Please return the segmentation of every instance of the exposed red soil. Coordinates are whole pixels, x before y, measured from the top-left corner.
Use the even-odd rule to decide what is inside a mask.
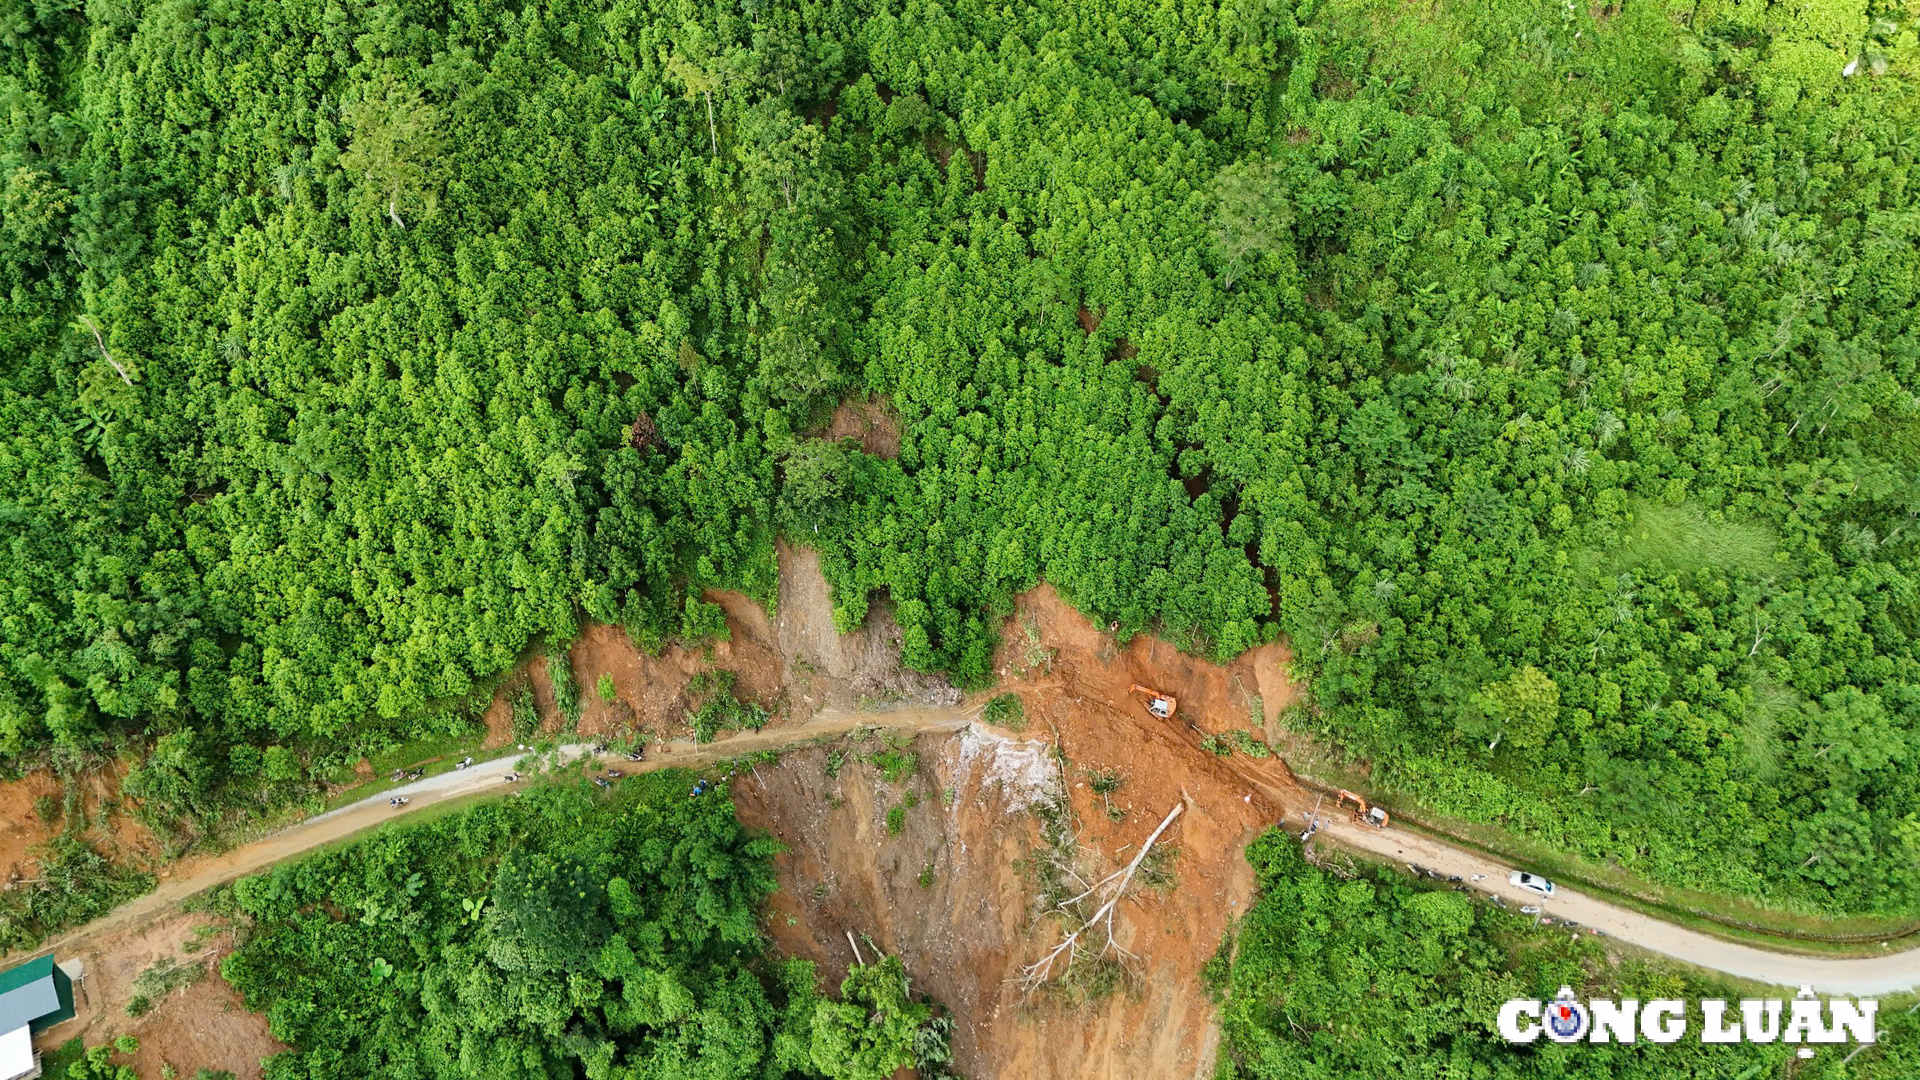
[[[674,643],[653,654],[638,647],[620,626],[590,624],[569,651],[583,707],[578,734],[613,737],[644,731],[657,738],[685,735],[695,698],[687,692],[690,681],[702,671],[723,670],[735,673],[735,695],[768,711],[768,726],[803,719],[828,706],[853,707],[954,704],[961,696],[941,679],[906,670],[899,663],[901,633],[884,596],[872,599],[864,625],[844,635],[834,628],[832,595],[815,551],[777,544],[781,589],[774,616],[745,594],[709,589],[703,598],[723,608],[730,637],[691,648]],[[546,732],[557,732],[562,725],[543,656],[522,663]],[[513,742],[509,679],[502,684],[485,716],[487,747],[502,746]],[[616,693],[611,702],[601,699],[597,685],[602,674],[611,675]],[[876,438],[896,452],[898,431],[883,425]]]
[[[30,851],[62,830],[64,826],[66,784],[49,769],[41,768],[0,786],[0,889],[35,878],[38,865]],[[85,819],[79,835],[111,858],[146,867],[165,855],[162,842],[146,827],[122,812],[118,792],[128,767],[117,760],[79,774],[72,782],[80,789],[77,813]],[[59,807],[52,821],[43,819],[35,808],[37,799],[52,798]]]
[[[899,427],[884,398],[875,395],[865,399],[844,401],[835,409],[824,436],[829,439],[856,438],[867,454],[886,459],[898,458],[900,443]]]
[[[10,879],[16,874],[30,878],[36,865],[28,850],[48,839],[56,831],[53,824],[42,819],[33,809],[35,800],[44,797],[59,798],[63,789],[59,782],[48,770],[37,770],[20,779],[0,786],[0,871]]]
[[[851,959],[848,930],[902,957],[919,988],[954,1010],[956,1066],[973,1076],[1189,1078],[1211,1075],[1216,1035],[1197,975],[1251,895],[1253,880],[1240,853],[1265,828],[1312,805],[1279,758],[1218,757],[1199,748],[1203,736],[1251,726],[1273,742],[1280,713],[1293,694],[1284,647],[1269,644],[1218,667],[1146,636],[1121,645],[1045,585],[1019,598],[995,662],[1001,687],[1020,696],[1027,716],[1024,734],[922,736],[918,772],[889,786],[856,746],[837,777],[826,776],[826,748],[794,752],[734,787],[743,821],[776,833],[790,848],[777,861],[783,888],[772,900],[768,926],[781,949],[816,960],[827,983],[838,983]],[[661,735],[685,734],[689,679],[710,667],[734,671],[740,695],[769,709],[774,726],[826,708],[956,703],[958,691],[899,666],[899,632],[884,597],[874,598],[865,626],[843,635],[833,627],[833,597],[814,552],[781,544],[779,601],[772,614],[738,593],[708,593],[726,612],[730,640],[646,654],[615,626],[589,626],[569,654],[584,706],[579,732],[592,735],[648,728]],[[1040,768],[1074,820],[1085,872],[1103,875],[1123,864],[1174,805],[1185,809],[1161,843],[1171,851],[1172,888],[1133,890],[1116,923],[1117,943],[1134,955],[1125,989],[1085,1005],[1018,985],[1022,969],[1059,941],[1060,923],[1035,910],[1038,821],[1002,759]],[[257,1059],[276,1048],[261,1018],[244,1012],[215,975],[172,997],[138,1023],[119,1014],[130,980],[183,938],[195,916],[179,916],[107,937],[93,948],[89,992],[118,1003],[73,1023],[89,1037],[129,1030],[144,1039],[138,1067],[155,1076],[163,1059],[187,1075],[203,1065],[258,1077]],[[1128,686],[1136,681],[1179,696],[1179,715],[1171,722],[1152,718]],[[524,665],[548,730],[559,725],[542,656]],[[511,742],[510,708],[503,690],[487,716],[491,743]],[[1111,806],[1088,786],[1090,774],[1106,769],[1122,777]],[[911,791],[917,799],[897,834],[887,831],[886,816]],[[612,675],[616,697],[605,703],[596,690],[601,674]],[[31,788],[10,795],[29,806]]]
[[[1051,585],[1043,584],[1017,598],[1015,614],[1003,630],[1004,641],[996,661],[996,672],[1010,686],[1048,686],[1055,682],[1112,708],[1135,712],[1142,698],[1129,692],[1129,686],[1137,682],[1177,697],[1179,719],[1191,722],[1206,734],[1251,727],[1264,732],[1269,743],[1278,737],[1278,717],[1297,692],[1287,675],[1292,654],[1278,641],[1251,649],[1223,667],[1183,652],[1167,642],[1143,634],[1123,647],[1072,608]]]
[[[1038,819],[986,761],[994,745],[1013,755],[1021,745],[966,735],[919,741],[920,772],[899,786],[888,786],[853,747],[837,778],[826,777],[827,748],[793,754],[734,788],[743,821],[771,831],[789,847],[777,860],[782,887],[770,903],[769,928],[781,949],[816,961],[828,983],[838,982],[852,958],[847,931],[901,956],[918,987],[954,1010],[956,1067],[974,1076],[1190,1078],[1211,1075],[1216,1035],[1198,973],[1251,895],[1254,880],[1240,852],[1269,825],[1312,804],[1278,759],[1220,758],[1199,749],[1200,733],[1267,724],[1290,696],[1283,649],[1267,645],[1222,668],[1185,656],[1164,643],[1140,637],[1123,649],[1044,587],[1022,598],[998,659],[1003,685],[1022,697],[1029,754],[1064,753],[1065,794],[1093,873],[1120,868],[1176,803],[1185,809],[1160,844],[1174,848],[1171,891],[1136,890],[1123,906],[1116,940],[1136,956],[1127,989],[1091,1004],[1077,1005],[1044,990],[1031,995],[1018,984],[1023,968],[1058,942],[1061,925],[1034,912],[1035,883],[1026,875],[1040,837]],[[1154,720],[1126,693],[1128,683],[1149,678],[1180,698],[1181,723]],[[1111,800],[1118,822],[1088,785],[1092,772],[1112,769],[1123,778]],[[899,834],[888,833],[885,814],[912,792],[918,799]]]
[[[757,603],[737,592],[710,590],[703,597],[724,609],[730,637],[692,648],[673,643],[656,654],[641,649],[620,626],[589,624],[571,647],[569,657],[582,702],[579,735],[616,736],[645,731],[658,736],[684,735],[694,699],[686,692],[691,678],[705,670],[726,670],[735,673],[735,694],[778,716],[784,714],[782,659],[776,648],[769,617]],[[557,732],[562,724],[543,655],[523,662],[519,670],[528,678],[545,732]],[[514,741],[510,698],[515,679],[505,680],[484,717],[487,747],[501,746]],[[600,697],[597,683],[602,675],[612,675],[616,693],[611,702]]]

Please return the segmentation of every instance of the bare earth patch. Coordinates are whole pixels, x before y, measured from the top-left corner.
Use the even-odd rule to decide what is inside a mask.
[[[1123,650],[1044,588],[1022,598],[998,659],[1005,682],[1023,701],[1023,732],[974,728],[954,736],[918,740],[919,771],[893,785],[867,759],[880,743],[847,743],[837,778],[826,775],[831,747],[792,753],[733,786],[742,821],[775,834],[789,849],[776,860],[782,886],[771,902],[768,925],[780,949],[816,961],[829,984],[841,978],[854,956],[846,935],[902,957],[917,986],[955,1012],[956,1067],[972,1076],[1198,1078],[1212,1075],[1217,1035],[1198,974],[1252,894],[1253,877],[1242,856],[1245,845],[1284,815],[1301,816],[1313,803],[1278,759],[1220,758],[1199,748],[1203,733],[1266,723],[1290,696],[1283,650],[1271,645],[1218,668],[1143,637]],[[1058,920],[1037,918],[1033,872],[1048,784],[1064,798],[1087,861],[1098,874],[1121,868],[1176,803],[1185,811],[1162,839],[1171,889],[1134,888],[1120,906],[1115,939],[1135,957],[1120,991],[1082,1005],[1045,989],[1029,995],[1018,983],[1023,968],[1061,940]],[[1196,726],[1150,718],[1125,689],[1133,681],[1155,682],[1181,697],[1180,713]],[[1119,777],[1118,787],[1104,796],[1093,789],[1095,775]],[[890,833],[886,815],[898,806],[901,828]]]
[[[824,435],[829,439],[856,438],[866,453],[885,459],[895,459],[899,456],[900,438],[898,423],[889,410],[884,399],[874,396],[863,400],[852,400],[841,403],[836,409]]]
[[[47,768],[39,768],[14,781],[0,784],[0,890],[29,885],[38,874],[38,865],[30,850],[60,832],[69,823],[64,820],[66,785]],[[75,813],[85,818],[80,837],[117,862],[144,868],[152,865],[164,855],[162,842],[147,828],[130,817],[120,808],[118,790],[128,768],[117,760],[86,772],[74,779],[81,796]],[[59,807],[53,820],[44,819],[35,807],[38,799],[52,798]]]
[[[261,1059],[286,1048],[271,1036],[265,1016],[248,1012],[237,993],[219,976],[219,965],[232,947],[231,935],[215,917],[194,913],[180,913],[94,939],[74,951],[60,951],[61,962],[78,959],[86,965],[85,981],[75,987],[76,1017],[37,1037],[36,1044],[48,1050],[78,1036],[89,1045],[100,1045],[121,1034],[133,1034],[141,1043],[131,1062],[142,1077],[161,1077],[163,1064],[172,1065],[180,1076],[190,1077],[201,1068],[232,1071],[239,1080],[257,1080],[262,1076]],[[205,965],[205,974],[190,984],[157,1000],[146,1014],[136,1019],[125,1014],[135,980],[156,963],[168,958]]]

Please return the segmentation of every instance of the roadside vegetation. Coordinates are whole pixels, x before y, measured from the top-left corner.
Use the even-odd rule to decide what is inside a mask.
[[[1467,1075],[1522,1080],[1721,1080],[1789,1075],[1830,1080],[1893,1080],[1910,1076],[1920,1047],[1920,1018],[1903,1009],[1880,1012],[1877,1046],[1824,1046],[1809,1063],[1795,1060],[1796,1045],[1703,1044],[1698,1006],[1690,1006],[1687,1037],[1672,1044],[1506,1044],[1492,1025],[1498,1006],[1512,998],[1551,1000],[1564,985],[1579,999],[1738,999],[1756,994],[1636,959],[1614,964],[1591,937],[1544,927],[1456,891],[1415,888],[1406,876],[1385,869],[1329,870],[1307,863],[1295,838],[1272,830],[1247,850],[1261,893],[1205,972],[1209,987],[1221,1004],[1222,1054],[1218,1080],[1270,1080],[1345,1076],[1439,1078]]]
[[[853,968],[836,997],[825,993],[811,964],[772,956],[759,924],[761,902],[773,889],[772,842],[743,831],[723,790],[688,799],[690,773],[674,769],[627,779],[608,796],[587,785],[540,786],[419,825],[399,827],[235,883],[226,908],[248,926],[222,973],[292,1049],[268,1062],[272,1080],[346,1080],[372,1076],[436,1077],[585,1075],[616,1079],[663,1075],[715,1078],[747,1076],[879,1080],[915,1064],[930,1078],[944,1075],[948,1027],[931,1004],[915,999],[897,956]]]

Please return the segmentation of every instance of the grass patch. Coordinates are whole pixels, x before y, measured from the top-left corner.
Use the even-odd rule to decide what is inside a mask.
[[[161,958],[135,978],[131,987],[132,993],[125,1008],[126,1015],[137,1018],[144,1015],[167,996],[196,982],[206,974],[206,967],[203,961],[182,962],[177,958],[169,956]]]
[[[488,750],[473,748],[474,735],[439,740],[445,747],[436,755],[437,759],[424,764],[424,771],[429,776],[451,771],[455,762],[465,756],[472,756],[477,764],[502,757],[516,755],[522,752],[510,745]],[[394,782],[386,775],[378,775],[374,778],[337,792],[327,798],[321,808],[322,812],[339,808],[411,781]],[[391,769],[401,766],[395,765],[383,769],[376,767],[376,773],[390,773]],[[408,761],[408,765],[418,765],[422,759],[415,758]]]
[[[1774,530],[1762,524],[1714,520],[1696,503],[1687,503],[1677,506],[1641,501],[1632,507],[1632,520],[1599,548],[1584,551],[1581,561],[1591,572],[1604,576],[1649,569],[1668,573],[1712,569],[1762,576],[1781,570],[1774,558],[1779,545]]]
[[[459,754],[484,737],[484,727],[477,726],[467,731],[422,735],[366,754],[366,759],[377,775],[383,775],[400,768],[412,768],[445,756]],[[323,779],[330,784],[352,784],[357,780],[351,762],[334,770]]]
[[[897,835],[901,833],[904,827],[906,809],[904,805],[895,805],[888,810],[885,819],[886,829],[889,835]]]
[[[1251,731],[1236,729],[1227,733],[1227,737],[1236,749],[1250,757],[1258,759],[1265,759],[1273,756],[1273,752],[1267,744]]]
[[[1003,693],[989,700],[983,710],[983,719],[986,723],[1018,733],[1024,732],[1028,726],[1021,699],[1015,693]]]
[[[889,748],[875,753],[867,760],[881,772],[883,780],[890,784],[895,783],[912,774],[917,767],[917,754],[911,751],[896,750]]]

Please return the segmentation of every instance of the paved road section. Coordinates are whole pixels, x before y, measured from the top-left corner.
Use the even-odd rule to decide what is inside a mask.
[[[1610,904],[1559,885],[1550,900],[1507,884],[1511,868],[1477,852],[1455,848],[1421,834],[1393,828],[1377,829],[1345,819],[1325,823],[1315,839],[1322,839],[1436,872],[1444,878],[1459,877],[1470,889],[1503,897],[1511,911],[1523,905],[1538,905],[1557,925],[1569,919],[1583,931],[1597,929],[1606,936],[1728,975],[1788,987],[1810,986],[1819,994],[1875,997],[1920,988],[1920,950],[1888,948],[1886,955],[1832,958],[1787,954],[1743,944],[1666,923],[1645,914]]]

